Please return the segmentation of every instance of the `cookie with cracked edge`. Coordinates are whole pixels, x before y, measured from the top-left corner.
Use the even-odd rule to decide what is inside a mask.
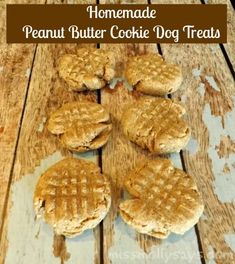
[[[179,152],[188,142],[190,138],[191,132],[190,128],[182,118],[182,116],[185,112],[184,107],[177,103],[169,99],[146,96],[138,100],[133,104],[127,106],[124,110],[121,120],[121,122],[124,134],[132,141],[144,149],[146,149],[153,153],[164,154],[164,153]]]
[[[107,177],[100,172],[100,168],[91,162],[80,159],[70,158],[65,158],[54,165],[44,172],[39,179],[35,189],[33,201],[35,212],[38,217],[43,217],[44,221],[53,227],[54,231],[58,234],[70,237],[77,236],[87,229],[91,229],[98,225],[105,217],[110,207],[111,201],[110,183]]]
[[[174,167],[171,161],[166,159],[158,159],[143,163],[132,171],[129,173],[125,182],[125,186],[128,191],[133,197],[120,203],[120,214],[123,220],[139,232],[162,239],[167,237],[172,232],[178,234],[183,234],[197,223],[203,211],[204,207],[203,202],[193,178],[183,171]]]
[[[176,91],[180,86],[182,82],[182,72],[180,67],[176,65],[165,62],[161,56],[157,54],[151,53],[149,54],[141,55],[130,57],[127,63],[125,74],[127,81],[132,85],[134,89],[140,92],[151,95],[163,95],[170,94]]]
[[[60,57],[58,61],[58,71],[61,78],[64,79],[71,89],[76,91],[93,90],[100,89],[104,87],[108,83],[112,80],[115,75],[115,57],[113,52],[100,49],[90,48],[79,48],[76,54],[65,54]]]
[[[112,126],[110,122],[110,116],[109,114],[102,105],[93,102],[83,101],[78,101],[65,104],[60,108],[55,111],[50,115],[47,125],[48,130],[53,134],[58,136],[62,144],[67,148],[73,151],[79,152],[83,152],[100,148],[108,141],[111,132]]]

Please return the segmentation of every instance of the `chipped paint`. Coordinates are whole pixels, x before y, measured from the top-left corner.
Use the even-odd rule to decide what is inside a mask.
[[[7,239],[8,241],[8,250],[7,248],[5,263],[8,264],[16,263],[20,259],[21,263],[31,263],[34,259],[38,261],[38,263],[45,263],[58,264],[58,259],[53,254],[53,238],[54,236],[52,228],[42,221],[42,219],[35,220],[35,216],[33,208],[33,202],[32,202],[35,186],[41,174],[52,165],[63,158],[59,151],[45,158],[35,170],[32,174],[25,175],[20,180],[15,182],[12,186],[11,192],[12,204],[9,214]],[[70,264],[75,263],[93,263],[94,259],[95,245],[93,230],[88,230],[78,237],[73,239],[66,239],[66,244],[67,250],[71,255],[66,263]],[[88,255],[87,252],[91,252]]]
[[[110,90],[111,89],[114,89],[119,82],[123,83],[121,82],[123,82],[123,78],[121,77],[117,77],[113,78],[109,85]]]
[[[41,133],[43,131],[45,123],[46,123],[47,119],[48,118],[44,117],[43,116],[42,121],[39,125],[37,131]]]
[[[132,87],[124,77],[123,79],[123,84],[126,89],[130,91],[133,91],[133,85]]]
[[[201,80],[205,85],[205,102],[210,104],[212,114],[216,116],[223,116],[231,111],[232,111],[234,105],[232,97],[225,93],[220,91],[216,83],[215,82],[214,78],[210,79],[210,77],[206,76],[207,77],[201,76]]]
[[[175,153],[177,152],[169,154],[169,157],[172,162],[173,162],[174,166],[175,167],[181,169],[182,169],[182,163],[181,158],[179,154],[180,153]]]
[[[25,77],[29,78],[31,72],[30,68],[28,68],[25,73]]]
[[[114,77],[109,85],[110,90],[111,89],[115,89],[116,86],[120,83],[122,83],[125,88],[130,91],[134,90],[133,89],[133,88],[124,77],[115,77],[115,79]]]
[[[200,218],[200,220],[205,221],[209,220],[208,219],[208,217],[205,212],[205,211],[204,211]]]
[[[220,89],[217,84],[213,76],[205,76],[205,78],[208,82],[211,87],[217,91],[221,92],[220,91]]]
[[[226,136],[221,136],[220,143],[216,148],[218,155],[221,159],[223,157],[227,158],[229,157],[231,153],[235,153],[235,141],[231,140],[230,136],[228,135]]]
[[[229,234],[225,234],[224,237],[225,240],[227,244],[235,254],[235,234],[233,233],[227,233]]]
[[[188,99],[186,94],[183,94],[180,99],[181,102],[185,104],[187,100]]]
[[[224,167],[222,172],[227,173],[231,172],[230,171],[230,169],[227,163],[225,163]]]
[[[200,82],[198,87],[197,88],[198,93],[203,97],[204,97],[205,91],[205,84],[201,82]]]
[[[235,191],[234,193],[235,185],[235,177],[232,176],[235,174],[235,168],[231,166],[235,161],[235,153],[231,153],[228,157],[221,157],[218,155],[217,148],[220,144],[221,137],[225,137],[230,135],[232,141],[234,140],[235,132],[235,127],[233,125],[235,118],[235,108],[230,112],[227,113],[223,116],[224,126],[222,124],[222,116],[216,116],[212,115],[211,110],[209,104],[206,104],[204,109],[202,118],[204,122],[207,127],[209,135],[209,141],[208,154],[211,160],[212,164],[212,170],[214,177],[213,187],[216,195],[221,202],[231,202],[235,201]],[[226,162],[230,169],[230,172],[223,173],[224,166]],[[233,96],[233,101],[235,98]]]
[[[212,246],[209,246],[208,249],[207,255],[207,259],[206,263],[209,264],[216,264],[215,259],[215,254],[214,250]]]
[[[82,153],[78,153],[74,152],[73,155],[73,157],[78,158],[79,158],[91,161],[95,163],[97,162],[98,158],[98,153],[95,149],[94,151],[89,151]]]
[[[189,152],[189,155],[196,155],[199,149],[199,145],[196,139],[192,138],[191,138],[189,142],[185,148],[185,150]]]
[[[35,221],[35,215],[33,209],[33,204],[32,202],[34,189],[37,181],[43,171],[49,167],[49,166],[62,158],[61,154],[57,152],[42,161],[40,166],[36,168],[34,173],[25,176],[20,180],[16,182],[12,185],[12,207],[10,211],[7,237],[8,241],[8,249],[6,255],[6,259],[5,263],[8,264],[15,263],[19,258],[24,263],[31,263],[32,259],[40,259],[41,263],[59,263],[55,259],[52,253],[53,237],[53,230],[46,224],[42,223],[42,220]],[[25,241],[30,241],[30,243],[25,244]],[[38,232],[39,228],[41,232]],[[19,231],[19,226],[20,228],[20,234]]]
[[[213,54],[214,54],[219,50],[219,46],[218,45],[214,46],[215,45],[210,45],[210,49],[212,53]],[[208,0],[205,0],[206,3]]]
[[[109,258],[113,264],[125,263],[132,264],[139,264],[146,263],[150,264],[154,263],[163,264],[177,263],[186,264],[190,264],[192,263],[197,264],[201,263],[200,258],[199,252],[195,251],[195,248],[198,248],[197,241],[194,229],[189,230],[187,233],[182,236],[171,234],[166,240],[162,240],[162,243],[152,247],[149,253],[147,253],[140,249],[138,243],[135,239],[136,231],[124,223],[119,216],[115,221],[115,234],[113,246],[109,250]]]
[[[72,238],[66,240],[67,250],[69,253],[70,251],[70,257],[66,264],[83,263],[81,264],[88,263],[86,264],[94,263],[95,255],[95,244],[93,232],[92,230],[86,230],[86,231],[82,233],[82,235]]]
[[[199,78],[202,72],[203,68],[201,65],[200,68],[194,68],[192,71],[192,73],[195,78]]]

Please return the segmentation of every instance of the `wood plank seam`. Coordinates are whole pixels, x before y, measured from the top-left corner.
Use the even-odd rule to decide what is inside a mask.
[[[197,229],[200,230],[200,237],[202,238],[201,243],[203,246],[203,251],[204,255],[208,261],[208,259],[210,255],[210,251],[212,251],[212,246],[205,247],[205,237],[207,238],[207,232],[205,232],[205,236],[203,230],[201,228],[200,222],[199,224],[195,230],[197,231]],[[224,58],[225,54],[229,54],[228,52],[224,53],[221,54],[221,51],[224,47],[224,45],[220,45],[220,49],[219,50],[219,45],[215,45],[218,46],[218,53],[220,53],[220,57],[224,60],[222,64],[220,65],[224,64],[225,65],[225,69],[230,73],[232,73],[231,68],[228,69],[228,60],[226,60],[225,56]],[[184,160],[186,160],[187,167],[190,172],[192,172],[190,167],[188,167],[187,153],[186,155],[184,151]],[[171,55],[172,54],[168,52],[168,53],[166,52],[168,54],[164,54],[169,58]],[[226,254],[223,247],[223,249],[219,251],[221,252],[225,255]],[[204,63],[205,63],[208,68],[209,70],[210,68],[210,66],[204,61],[201,62]],[[174,48],[173,45],[171,45],[171,52]],[[165,47],[163,44],[163,50],[165,51]],[[207,69],[208,74],[210,75],[210,71],[208,70]],[[230,55],[229,59],[230,57],[229,63],[230,61],[232,57]],[[215,77],[216,74],[217,73],[213,73]],[[216,82],[220,84],[220,82],[218,81]],[[215,253],[217,249],[217,247],[216,246]],[[208,242],[207,240],[208,245],[211,241],[209,242]],[[184,54],[188,52],[187,50]],[[197,69],[196,67],[194,66],[195,68],[193,69]],[[200,64],[198,63],[198,65],[202,65]],[[179,57],[177,58],[180,58],[180,54]],[[183,97],[181,97],[182,100]],[[216,232],[217,231],[213,232],[216,233]],[[218,248],[220,249],[219,246]],[[232,253],[227,253],[230,254]],[[220,263],[222,262],[217,262]],[[174,2],[173,0],[172,2]],[[182,96],[182,94],[180,95]],[[229,232],[228,230],[227,232]],[[193,48],[193,45],[192,46]],[[184,102],[184,99],[183,100]],[[203,142],[204,144],[204,141]],[[218,256],[218,253],[217,254]]]
[[[99,223],[100,233],[100,264],[103,264],[104,262],[103,245],[104,242],[103,237],[104,234],[103,229],[103,221],[101,221],[100,225]],[[102,168],[102,148],[101,148],[99,149],[98,150],[98,164],[100,168],[101,172],[102,173],[103,173]],[[97,90],[97,103],[101,104],[101,91],[99,90]],[[100,43],[97,43],[96,46],[97,49],[100,49]],[[99,0],[96,0],[96,4],[99,4]]]
[[[235,72],[231,61],[225,48],[223,44],[220,43],[219,45],[222,53],[225,59],[229,69],[234,79],[235,79]],[[206,5],[207,3],[206,4],[205,0],[200,0],[202,4]],[[230,1],[234,9],[233,2],[231,0]]]
[[[198,248],[200,255],[200,259],[202,264],[206,264],[205,255],[203,251],[201,239],[198,227],[196,224],[195,227],[194,227],[197,239]],[[180,154],[181,165],[182,163],[182,168],[187,174],[187,170],[186,168],[182,150],[181,149],[179,156]],[[158,43],[157,45],[158,51],[160,55],[163,55],[161,47],[162,46]],[[173,97],[170,95],[167,96],[171,99]]]
[[[234,1],[230,0],[232,6],[235,10],[235,5]]]
[[[203,251],[201,239],[199,231],[197,224],[193,227],[195,230],[195,231],[197,239],[198,248],[200,256],[200,259],[202,264],[206,264],[205,255]],[[180,159],[183,171],[186,171],[184,172],[188,173],[186,168],[182,150],[180,150],[179,156],[180,154]],[[160,55],[163,55],[162,50],[160,44],[158,44],[158,48],[160,52]],[[171,99],[172,99],[172,96],[170,95],[167,96]]]
[[[206,264],[205,256],[203,250],[202,251],[202,246],[200,234],[198,228],[198,227],[196,224],[194,227],[197,238],[198,245],[198,249],[200,254],[200,257],[202,264]],[[185,171],[187,174],[187,170],[186,168],[182,150],[180,150],[180,154],[179,152],[182,167],[183,171]],[[161,46],[158,42],[157,47],[160,55],[163,55],[161,47]],[[170,95],[168,95],[168,98],[172,99],[172,96]]]
[[[202,264],[206,264],[206,260],[202,245],[202,241],[198,227],[197,223],[194,228],[195,230],[196,235],[198,244],[198,248],[200,255],[200,257]],[[185,163],[185,161],[183,156],[183,152],[181,149],[180,153],[180,157],[183,170],[187,173],[187,169]]]
[[[224,45],[223,44],[219,44],[224,57],[226,61],[232,75],[235,80],[235,71],[230,60],[225,48],[224,49]]]
[[[9,178],[6,195],[5,199],[4,204],[2,219],[2,224],[0,228],[0,245],[1,243],[2,237],[2,233],[5,220],[5,216],[8,202],[10,189],[12,181],[13,174],[17,151],[20,137],[21,133],[23,118],[24,120],[25,109],[27,102],[29,89],[32,75],[33,68],[37,51],[38,44],[36,44],[34,52],[31,66],[30,71],[29,77],[24,100],[23,107],[20,119],[16,142],[14,150],[13,158],[12,162],[11,167]]]

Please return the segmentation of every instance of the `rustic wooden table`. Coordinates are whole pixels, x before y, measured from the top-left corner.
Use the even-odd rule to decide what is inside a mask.
[[[234,10],[230,2],[225,0],[207,0],[205,4],[227,3],[228,11],[228,43],[223,45],[190,45],[184,44],[164,45],[147,44],[107,45],[101,44],[100,49],[114,49],[119,61],[119,74],[122,75],[127,56],[151,52],[161,52],[166,59],[181,65],[183,69],[184,79],[181,90],[172,96],[186,105],[187,111],[186,118],[192,126],[192,137],[186,149],[179,154],[170,155],[176,166],[181,167],[194,177],[203,196],[205,204],[205,211],[198,225],[183,236],[172,235],[163,241],[139,234],[125,224],[118,215],[117,207],[124,194],[122,184],[127,172],[141,160],[151,158],[148,154],[126,140],[118,126],[123,107],[132,101],[134,95],[128,92],[122,83],[118,82],[115,89],[106,88],[99,92],[71,93],[64,88],[65,84],[59,79],[55,66],[56,60],[61,54],[75,50],[79,45],[32,44],[28,45],[17,44],[11,45],[5,44],[5,2],[0,2],[0,85],[0,213],[0,263],[14,264],[43,263],[128,263],[169,263],[190,264],[207,263],[230,264],[235,263],[235,96],[234,78],[235,54],[235,21]],[[94,230],[88,231],[73,240],[54,235],[52,229],[41,221],[35,219],[32,203],[32,197],[35,185],[41,173],[64,156],[72,155],[59,145],[54,137],[50,135],[44,125],[50,112],[65,102],[86,99],[100,102],[110,111],[114,127],[111,139],[101,152],[89,153],[81,156],[92,160],[101,166],[104,173],[111,177],[113,189],[113,202],[111,211],[103,222]],[[189,3],[202,4],[199,0],[186,1],[182,0],[155,1],[151,3]],[[46,4],[44,0],[9,0],[8,3],[37,3]],[[46,3],[95,3],[96,1],[78,1],[48,0]],[[105,1],[101,0],[99,4],[112,3],[124,3],[124,1]],[[126,3],[148,3],[142,0],[137,1],[126,1]]]

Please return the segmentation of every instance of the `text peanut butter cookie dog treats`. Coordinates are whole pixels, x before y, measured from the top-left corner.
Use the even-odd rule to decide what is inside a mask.
[[[182,119],[182,115],[185,113],[185,109],[179,104],[169,99],[151,97],[147,97],[141,98],[131,105],[126,108],[122,116],[121,121],[124,133],[130,140],[144,149],[148,149],[151,153],[157,153],[161,154],[179,151],[188,143],[191,134],[190,129],[186,122]]]
[[[172,93],[178,89],[182,81],[182,74],[181,69],[179,66],[165,62],[161,56],[157,54],[151,54],[141,55],[130,57],[127,63],[125,74],[127,81],[132,85],[134,89],[143,93],[153,95],[164,95]]]
[[[200,194],[198,192],[196,185],[191,176],[190,176],[183,171],[173,167],[171,161],[164,159],[157,159],[140,165],[128,175],[125,184],[125,186],[130,194],[133,195],[133,198],[120,203],[120,214],[124,221],[141,233],[147,234],[159,238],[165,238],[172,232],[178,234],[183,234],[197,223],[203,211],[204,207]]]
[[[79,152],[83,152],[99,148],[105,144],[108,140],[112,127],[109,114],[102,105],[96,103],[85,101],[78,101],[76,102],[67,103],[57,110],[50,115],[47,126],[48,130],[53,134],[59,136],[60,140],[64,146],[71,150]]]
[[[53,226],[55,232],[69,237],[73,237],[80,234],[87,229],[95,228],[106,215],[109,209],[111,203],[110,184],[108,180],[104,175],[100,173],[100,168],[93,163],[92,162],[73,158],[66,158],[51,167],[41,175],[35,189],[34,198],[34,205],[36,216],[42,216],[47,223]]]
[[[72,90],[78,91],[91,90],[99,89],[104,87],[108,83],[112,80],[115,74],[115,60],[114,53],[110,51],[106,51],[101,49],[89,48],[79,48],[76,54],[66,54],[60,57],[58,63],[58,69],[60,77],[64,79]]]

